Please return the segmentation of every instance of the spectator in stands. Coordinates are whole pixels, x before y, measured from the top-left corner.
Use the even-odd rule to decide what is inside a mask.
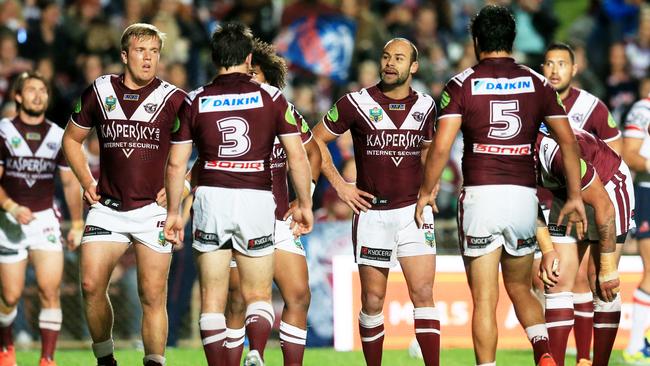
[[[634,103],[637,98],[638,82],[631,76],[629,63],[625,51],[625,45],[622,43],[614,43],[609,50],[609,62],[610,70],[606,82],[607,94],[606,101],[614,119],[618,121],[622,120],[622,113],[626,110]]]

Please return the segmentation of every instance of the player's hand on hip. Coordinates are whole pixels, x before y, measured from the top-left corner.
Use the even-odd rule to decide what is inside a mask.
[[[588,224],[586,213],[583,201],[579,198],[574,199],[567,199],[559,214],[557,224],[562,226],[565,216],[567,216],[566,235],[569,235],[574,224],[576,227],[576,232],[579,240],[581,240],[586,232]]]
[[[167,206],[167,201],[165,188],[163,187],[157,194],[156,199],[156,203],[160,206],[164,208],[168,207]]]
[[[289,203],[289,207],[288,211],[284,214],[283,219],[285,221],[289,219],[289,218],[293,216],[293,212],[298,208],[298,200],[296,199]]]
[[[25,206],[19,205],[10,211],[10,213],[16,220],[19,224],[24,225],[28,224],[35,219],[35,218],[31,210],[27,207]]]
[[[302,235],[306,234],[312,231],[313,227],[313,213],[311,208],[296,207],[296,208],[292,213],[292,221],[290,227],[293,233],[294,237],[298,237]]]
[[[560,274],[559,269],[559,257],[555,249],[543,254],[542,258],[539,271],[538,276],[543,282],[546,288],[552,288],[558,283]]]
[[[426,195],[422,195],[424,196],[419,196],[416,204],[414,216],[414,219],[418,228],[422,228],[423,224],[424,224],[423,213],[424,208],[428,205],[429,205],[429,197]]]
[[[183,226],[182,217],[178,214],[168,214],[165,223],[164,230],[164,234],[165,240],[171,243],[175,246],[181,244],[183,240],[184,229]]]
[[[340,199],[344,202],[353,210],[355,214],[359,214],[359,211],[363,211],[365,212],[372,207],[371,203],[366,200],[366,198],[371,200],[375,198],[373,195],[357,188],[356,183],[347,183],[335,188]]]
[[[83,193],[83,199],[90,205],[94,205],[92,204],[98,203],[101,197],[97,193],[96,191],[97,187],[97,183],[93,180],[87,187],[83,187],[84,192]]]
[[[438,181],[434,187],[430,195],[428,204],[431,206],[434,213],[438,213],[439,211],[436,203],[436,199],[440,189],[440,184]]]

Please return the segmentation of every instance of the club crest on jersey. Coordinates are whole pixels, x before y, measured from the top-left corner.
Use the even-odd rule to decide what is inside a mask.
[[[414,112],[413,111],[412,116],[417,122],[422,122],[424,118],[424,113],[420,112]]]
[[[29,141],[40,141],[41,139],[41,134],[36,132],[29,132],[25,134],[25,139]]]
[[[21,143],[21,139],[20,138],[15,136],[11,140],[11,144],[14,148],[18,148],[19,147]]]
[[[110,112],[114,110],[115,110],[117,101],[115,97],[112,95],[105,98],[104,109],[105,107],[106,112]]]
[[[59,146],[59,144],[55,142],[48,142],[46,145],[48,149],[53,150],[58,150]]]
[[[158,105],[153,103],[148,103],[144,105],[144,108],[147,113],[152,114],[157,110]]]
[[[139,94],[124,94],[123,99],[123,100],[128,101],[138,101],[139,99]]]
[[[576,113],[572,115],[571,118],[573,122],[578,123],[582,122],[583,118],[583,114],[581,113]]]
[[[391,103],[393,104],[389,104],[389,110],[402,111],[406,110],[405,109],[405,104]]]
[[[383,111],[381,108],[375,107],[369,110],[369,116],[371,120],[371,121],[376,122],[376,123],[381,121],[383,118]]]

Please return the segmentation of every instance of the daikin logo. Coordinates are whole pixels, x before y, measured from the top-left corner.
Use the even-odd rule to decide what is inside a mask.
[[[484,78],[472,79],[472,95],[505,95],[529,93],[533,93],[535,90],[532,78],[528,76],[510,79],[506,78]]]
[[[214,112],[236,110],[253,109],[263,107],[262,97],[259,91],[241,94],[228,94],[200,97],[199,102],[199,113]]]

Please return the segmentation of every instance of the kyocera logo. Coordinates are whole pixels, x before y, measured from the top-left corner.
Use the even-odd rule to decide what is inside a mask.
[[[472,95],[507,95],[514,94],[531,93],[535,91],[534,85],[531,77],[528,76],[524,77],[520,77],[511,79],[505,78],[484,78],[472,79]]]

